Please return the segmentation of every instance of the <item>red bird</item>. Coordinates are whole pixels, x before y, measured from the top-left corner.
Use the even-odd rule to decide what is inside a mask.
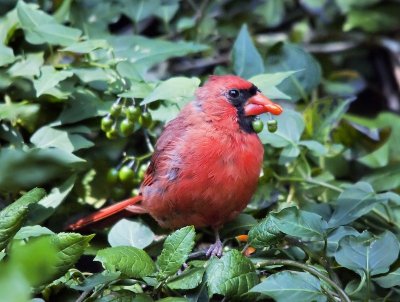
[[[256,189],[262,165],[264,149],[262,143],[252,127],[252,122],[257,115],[267,112],[278,115],[282,112],[282,108],[265,97],[255,85],[237,76],[226,75],[224,76],[211,76],[203,86],[197,90],[195,99],[183,108],[179,115],[167,124],[158,140],[138,196],[126,200],[103,209],[77,221],[68,227],[74,230],[103,219],[124,210],[134,213],[148,213],[163,227],[173,229],[189,225],[200,227],[212,226],[216,234],[216,243],[210,246],[206,255],[222,255],[222,245],[217,230],[226,222],[235,218],[247,205]]]

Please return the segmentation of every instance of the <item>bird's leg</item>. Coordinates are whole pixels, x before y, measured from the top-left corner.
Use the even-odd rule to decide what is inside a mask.
[[[223,245],[220,239],[218,228],[214,228],[214,232],[216,240],[214,244],[210,245],[210,246],[207,251],[206,254],[207,257],[217,256],[219,259],[222,255],[223,249]]]

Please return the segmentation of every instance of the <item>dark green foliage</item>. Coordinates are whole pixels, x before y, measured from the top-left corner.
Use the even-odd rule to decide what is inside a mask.
[[[400,225],[400,138],[398,59],[400,20],[400,5],[395,1],[371,0],[265,0],[255,1],[117,0],[111,1],[75,0],[2,0],[0,5],[0,300],[9,302],[39,301],[191,301],[374,301],[400,301],[399,239]],[[63,232],[67,224],[108,204],[137,194],[158,137],[164,126],[194,97],[194,93],[209,74],[238,74],[250,80],[268,97],[284,106],[283,114],[273,118],[265,114],[252,124],[265,147],[264,163],[257,192],[243,214],[224,226],[221,232],[225,246],[223,258],[205,259],[203,251],[214,239],[207,230],[195,230],[191,225],[175,231],[163,230],[148,216],[120,219],[107,228],[97,226],[96,234]]]

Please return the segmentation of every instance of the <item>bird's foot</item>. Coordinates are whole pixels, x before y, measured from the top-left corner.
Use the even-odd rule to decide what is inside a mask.
[[[222,255],[223,251],[223,245],[221,241],[222,240],[217,239],[215,243],[211,245],[210,246],[207,250],[206,255],[208,257],[217,256],[219,259]]]

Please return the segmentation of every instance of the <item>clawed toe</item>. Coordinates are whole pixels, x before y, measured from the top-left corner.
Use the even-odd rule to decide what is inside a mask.
[[[210,258],[210,257],[215,256],[219,258],[222,256],[223,250],[223,245],[221,241],[219,240],[217,240],[214,244],[210,245],[206,253],[206,256]]]

